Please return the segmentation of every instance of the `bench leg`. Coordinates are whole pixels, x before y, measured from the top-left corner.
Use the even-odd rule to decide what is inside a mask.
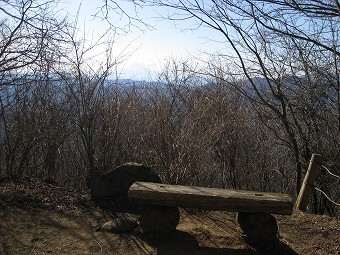
[[[175,231],[180,219],[180,213],[178,207],[171,207],[151,206],[144,206],[140,214],[139,223],[144,233],[155,232],[163,232],[163,233]]]
[[[277,240],[278,234],[278,227],[275,217],[267,213],[259,213],[239,212],[237,216],[237,220],[243,232],[246,236],[247,240],[252,243],[272,242]]]

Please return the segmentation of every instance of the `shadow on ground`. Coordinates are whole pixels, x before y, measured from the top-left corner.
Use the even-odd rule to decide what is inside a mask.
[[[175,233],[169,234],[150,234],[152,233],[138,235],[140,239],[144,240],[147,244],[155,248],[156,252],[152,254],[163,255],[174,255],[185,254],[192,255],[190,254],[201,255],[252,255],[273,255],[271,254],[280,255],[299,255],[288,246],[282,242],[278,240],[276,242],[256,245],[249,243],[249,247],[245,247],[221,248],[215,247],[201,246],[197,240],[196,237],[188,233],[180,231],[176,231]]]

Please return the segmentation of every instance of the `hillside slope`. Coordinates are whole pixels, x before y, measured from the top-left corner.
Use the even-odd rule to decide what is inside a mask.
[[[171,236],[157,236],[149,234],[145,234],[138,228],[129,233],[120,235],[107,232],[96,231],[96,227],[120,214],[119,212],[113,214],[93,206],[87,194],[80,194],[38,181],[27,181],[17,183],[3,180],[0,184],[0,254],[8,255],[45,254],[73,254],[78,255],[92,254],[96,255],[103,254],[151,254],[168,255],[201,254],[214,255],[223,254],[238,255],[283,254],[325,254],[340,255],[340,224],[339,220],[325,216],[312,215],[296,212],[291,216],[277,216],[278,223],[280,228],[280,241],[267,247],[252,247],[243,240],[241,231],[235,220],[235,214],[226,212],[214,212],[181,210],[181,220],[176,232]]]

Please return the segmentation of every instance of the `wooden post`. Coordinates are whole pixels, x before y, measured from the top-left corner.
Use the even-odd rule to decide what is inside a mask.
[[[295,206],[295,210],[296,209],[303,211],[306,211],[313,189],[314,184],[318,173],[320,168],[321,168],[322,156],[319,154],[313,154],[310,161],[308,169],[301,187]]]

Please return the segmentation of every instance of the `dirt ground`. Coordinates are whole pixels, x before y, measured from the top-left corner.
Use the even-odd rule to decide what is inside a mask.
[[[185,255],[195,254],[202,255],[242,255],[279,254],[304,254],[308,255],[321,254],[340,255],[340,223],[338,219],[325,216],[306,214],[295,211],[292,216],[276,216],[280,230],[280,237],[277,242],[261,247],[255,247],[246,243],[236,222],[234,213],[223,212],[191,211],[181,209],[181,219],[176,232],[171,235],[163,236],[142,233],[141,229],[137,228],[129,233],[121,234],[115,234],[108,232],[96,231],[96,227],[108,221],[121,212],[111,213],[94,206],[89,199],[88,195],[65,190],[46,183],[28,180],[18,183],[0,181],[0,254],[7,255],[69,254],[80,255],[119,254],[128,255],[132,254]]]

